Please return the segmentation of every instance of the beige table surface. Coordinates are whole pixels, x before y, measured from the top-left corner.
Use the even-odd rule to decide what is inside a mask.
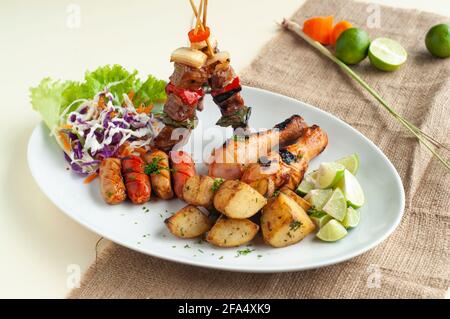
[[[26,162],[26,149],[29,136],[40,119],[31,109],[28,97],[28,87],[37,83],[44,76],[68,79],[80,79],[86,69],[109,63],[116,63],[164,78],[168,77],[173,70],[168,58],[173,49],[184,44],[186,40],[186,32],[191,20],[191,12],[187,0],[141,0],[117,1],[95,0],[44,0],[36,1],[14,0],[0,0],[0,93],[1,103],[0,148],[2,152],[0,159],[0,298],[63,298],[69,290],[68,275],[78,264],[83,272],[94,260],[94,246],[99,237],[67,217],[46,198],[32,179]],[[220,42],[220,46],[232,53],[233,64],[238,72],[251,61],[265,42],[275,34],[274,21],[290,15],[302,4],[303,0],[210,0],[209,11],[209,23]],[[450,0],[378,0],[372,2],[407,8],[415,8],[450,16]],[[78,27],[71,18],[80,9],[80,23]]]

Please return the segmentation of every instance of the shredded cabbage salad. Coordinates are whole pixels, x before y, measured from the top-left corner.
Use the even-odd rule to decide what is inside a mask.
[[[150,112],[154,104],[165,100],[165,82],[149,76],[145,82],[138,79],[136,70],[132,74],[119,65],[100,67],[93,72],[86,73],[84,82],[67,82],[53,81],[48,78],[43,79],[38,87],[31,89],[31,99],[33,108],[39,112],[50,131],[64,152],[64,156],[69,163],[73,171],[82,174],[91,174],[97,172],[100,164],[103,159],[116,156],[123,147],[146,150],[164,125]]]

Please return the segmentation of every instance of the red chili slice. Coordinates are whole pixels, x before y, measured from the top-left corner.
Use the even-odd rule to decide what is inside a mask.
[[[166,87],[166,93],[173,93],[180,97],[184,104],[188,105],[189,106],[194,106],[198,104],[200,98],[204,96],[204,92],[202,88],[195,90],[189,90],[177,87],[171,83],[169,83]]]
[[[211,91],[211,95],[214,97],[221,94],[237,88],[240,87],[240,81],[239,77],[235,77],[231,83],[227,85],[223,88]]]

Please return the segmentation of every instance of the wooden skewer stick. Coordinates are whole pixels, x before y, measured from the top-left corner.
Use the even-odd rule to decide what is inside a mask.
[[[207,12],[208,0],[204,0],[203,13],[203,24],[206,28],[207,22]]]
[[[202,23],[201,18],[204,6],[204,0],[200,0],[199,9],[197,17],[196,25],[195,27],[194,34],[197,34],[198,30],[200,26],[201,25],[206,26]]]
[[[193,0],[190,0],[191,7],[196,18],[200,17],[199,16],[199,14]],[[206,42],[208,50],[208,53],[211,57],[214,56],[214,52],[211,46],[209,39],[207,39]],[[203,32],[205,29],[205,28],[203,24],[204,23],[200,24],[200,28]]]

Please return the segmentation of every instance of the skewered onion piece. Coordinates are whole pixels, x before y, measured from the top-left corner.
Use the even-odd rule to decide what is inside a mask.
[[[226,51],[223,51],[216,53],[214,56],[210,58],[206,61],[206,65],[210,65],[215,63],[216,62],[220,62],[222,63],[229,60],[230,56],[230,54]]]
[[[201,50],[207,47],[207,45],[206,41],[202,41],[200,42],[195,42],[191,43],[191,48],[194,49]],[[217,41],[214,37],[210,36],[209,39],[210,44],[212,49],[214,50],[217,46]]]
[[[171,62],[176,62],[188,65],[193,67],[198,68],[202,67],[205,63],[207,59],[207,55],[202,52],[201,51],[185,47],[183,47],[176,49],[171,55]]]

